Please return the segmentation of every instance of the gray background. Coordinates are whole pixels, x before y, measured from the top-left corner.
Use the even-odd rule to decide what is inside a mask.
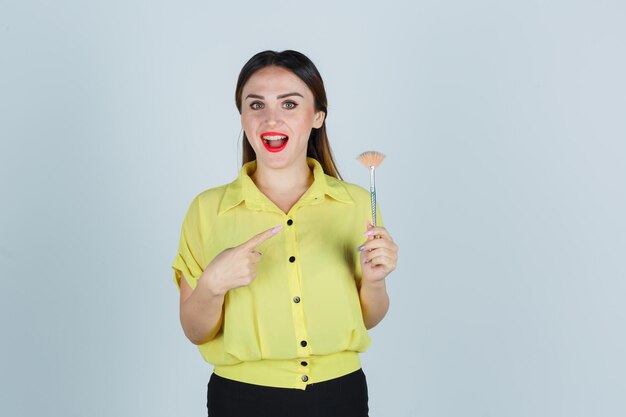
[[[399,269],[388,279],[392,305],[386,320],[371,332],[374,343],[362,358],[369,383],[371,416],[568,416],[626,416],[626,272],[625,169],[626,107],[626,7],[622,1],[491,1],[293,2],[281,1],[214,3],[206,1],[4,1],[0,2],[0,269],[3,278],[0,299],[0,416],[205,416],[206,383],[211,370],[183,335],[178,322],[177,297],[170,266],[176,252],[182,216],[191,200],[199,191],[233,180],[239,166],[239,121],[233,98],[237,72],[251,55],[263,49],[299,49],[315,61],[326,82],[330,105],[327,127],[344,179],[367,187],[368,174],[354,159],[359,152],[373,148],[388,154],[378,173],[378,195],[387,225],[401,248]]]

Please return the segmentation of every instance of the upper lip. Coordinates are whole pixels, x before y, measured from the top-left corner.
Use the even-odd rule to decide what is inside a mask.
[[[262,139],[266,139],[266,137],[271,137],[278,136],[288,138],[288,135],[284,133],[280,132],[277,132],[271,131],[269,132],[265,132],[260,135]]]

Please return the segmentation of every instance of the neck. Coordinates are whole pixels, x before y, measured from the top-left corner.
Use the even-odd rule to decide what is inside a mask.
[[[260,190],[265,193],[280,194],[289,194],[296,193],[300,194],[305,190],[309,188],[313,181],[313,174],[307,163],[306,158],[299,164],[290,166],[283,169],[274,169],[258,164],[256,170],[250,177]]]

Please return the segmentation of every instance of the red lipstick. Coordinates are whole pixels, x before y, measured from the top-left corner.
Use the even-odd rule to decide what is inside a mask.
[[[281,132],[266,132],[260,135],[265,148],[270,152],[275,153],[282,151],[287,146],[288,140],[288,135]]]

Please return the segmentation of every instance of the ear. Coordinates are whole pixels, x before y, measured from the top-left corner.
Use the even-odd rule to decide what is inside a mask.
[[[313,128],[317,129],[321,127],[325,119],[325,112],[321,111],[316,112],[314,116],[313,124]]]

